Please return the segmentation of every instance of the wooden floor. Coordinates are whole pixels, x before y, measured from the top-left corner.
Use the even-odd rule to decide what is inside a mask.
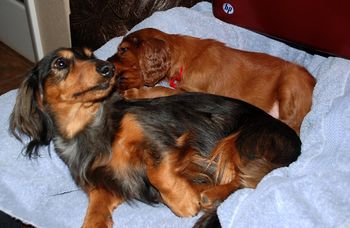
[[[22,81],[26,73],[34,64],[10,48],[0,41],[0,95],[10,90],[17,88]]]

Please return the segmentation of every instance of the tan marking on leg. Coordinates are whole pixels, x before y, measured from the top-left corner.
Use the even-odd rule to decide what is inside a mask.
[[[225,184],[213,186],[214,187],[205,190],[201,192],[200,197],[201,195],[201,205],[203,209],[208,210],[212,209],[216,207],[223,201],[232,193],[238,189],[240,188],[241,184],[239,178],[240,177],[236,177],[232,182]]]
[[[144,157],[145,155],[143,146],[144,138],[144,134],[142,128],[134,116],[130,114],[126,114],[122,120],[120,129],[112,145],[112,157],[110,160],[108,165],[114,170],[120,174],[118,175],[123,175],[128,179],[128,173],[136,169],[143,169],[145,165],[144,162],[145,162]]]
[[[124,90],[123,96],[128,99],[140,99],[161,97],[168,96],[176,94],[181,93],[181,91],[160,86],[156,86],[158,87],[143,87],[138,89],[136,88],[132,88],[125,91]]]
[[[123,202],[121,198],[111,193],[104,189],[97,188],[91,190],[88,194],[89,200],[89,204],[82,228],[93,228],[97,227],[102,228],[110,228],[113,226],[112,213],[115,208]]]
[[[240,158],[239,153],[236,148],[235,143],[238,134],[232,134],[219,142],[217,146],[213,151],[210,160],[210,166],[214,162],[216,166],[215,181],[215,186],[210,187],[206,189],[201,192],[201,206],[205,209],[209,210],[217,206],[221,202],[225,199],[233,192],[241,186],[241,182],[238,168],[241,162]]]
[[[182,176],[177,165],[178,158],[177,156],[177,152],[173,152],[169,151],[162,159],[161,164],[148,164],[147,169],[147,173],[151,183],[157,188],[160,193],[162,198],[167,206],[177,215],[181,217],[188,217],[196,215],[200,209],[199,200],[199,194],[186,178]]]

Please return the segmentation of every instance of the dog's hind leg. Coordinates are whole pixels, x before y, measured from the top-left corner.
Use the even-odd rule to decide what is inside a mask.
[[[314,78],[304,68],[296,67],[289,70],[289,72],[285,74],[283,78],[281,78],[280,87],[278,93],[277,98],[279,102],[279,119],[284,122],[295,130],[299,135],[300,131],[301,124],[305,116],[310,110],[312,101],[312,97],[313,89],[316,83]]]
[[[214,185],[202,191],[200,195],[201,199],[201,207],[206,210],[210,210],[216,207],[220,203],[228,197],[231,193],[240,188],[241,185],[239,171],[238,167],[241,163],[239,154],[236,148],[235,143],[238,134],[233,134],[220,141],[216,147],[213,151],[210,158],[209,165],[216,165],[215,174],[215,181]]]
[[[226,184],[213,186],[212,188],[207,189],[200,194],[201,198],[201,207],[206,210],[210,210],[217,207],[220,203],[226,199],[231,193],[238,189],[239,189],[240,185],[239,178],[235,178],[232,182]]]
[[[265,175],[274,169],[283,166],[282,164],[276,164],[269,161],[257,151],[252,155],[252,159],[242,155],[237,149],[236,140],[239,137],[237,133],[229,136],[222,140],[214,150],[212,151],[211,164],[216,166],[215,177],[215,185],[202,191],[200,195],[201,197],[201,205],[203,209],[210,210],[214,208],[236,190],[240,188],[255,188],[257,185]],[[254,149],[248,148],[252,154]],[[249,141],[245,141],[242,143],[249,143]]]

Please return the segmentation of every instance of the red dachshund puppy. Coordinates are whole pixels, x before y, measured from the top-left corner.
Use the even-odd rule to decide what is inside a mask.
[[[301,143],[297,134],[290,127],[258,108],[243,101],[214,95],[197,93],[188,93],[152,99],[126,100],[117,93],[113,93],[116,75],[113,64],[94,58],[91,51],[61,48],[48,55],[31,70],[20,87],[14,109],[10,119],[10,131],[20,140],[23,134],[30,138],[25,151],[29,157],[38,156],[38,148],[53,141],[56,152],[68,167],[74,180],[89,197],[89,203],[83,227],[112,227],[112,210],[125,201],[139,200],[151,204],[161,202],[165,204],[178,216],[194,216],[202,209],[208,212],[197,222],[196,227],[205,227],[211,224],[220,225],[214,208],[236,189],[247,187],[255,187],[264,176],[273,169],[288,165],[297,159],[300,153]]]
[[[116,65],[119,76],[118,81],[118,87],[122,90],[132,89],[125,92],[125,96],[129,98],[148,98],[169,95],[184,91],[212,93],[233,98],[241,99],[260,108],[286,123],[299,133],[302,121],[305,116],[309,111],[311,106],[313,89],[316,81],[305,68],[287,61],[265,54],[237,50],[226,46],[222,43],[211,39],[201,39],[188,36],[167,34],[156,29],[148,28],[137,31],[126,36],[118,47],[118,52],[109,59]],[[167,80],[175,90],[163,87],[148,88],[143,85],[152,87],[161,80]]]

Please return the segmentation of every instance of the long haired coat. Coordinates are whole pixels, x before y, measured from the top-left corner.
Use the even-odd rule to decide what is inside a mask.
[[[186,217],[195,215],[202,209],[208,212],[195,226],[219,225],[215,210],[218,204],[238,188],[255,187],[266,174],[276,168],[289,165],[299,157],[301,143],[296,133],[290,127],[256,107],[239,100],[207,94],[191,93],[146,100],[126,100],[114,91],[115,77],[115,70],[112,64],[95,58],[91,51],[61,48],[48,55],[30,71],[19,90],[15,106],[10,121],[10,130],[20,140],[22,135],[29,136],[30,140],[26,147],[25,153],[30,157],[37,156],[39,147],[53,142],[57,153],[68,167],[75,181],[89,197],[89,203],[83,227],[112,227],[112,210],[125,201],[139,200],[151,204],[161,202],[167,205],[176,215]]]

